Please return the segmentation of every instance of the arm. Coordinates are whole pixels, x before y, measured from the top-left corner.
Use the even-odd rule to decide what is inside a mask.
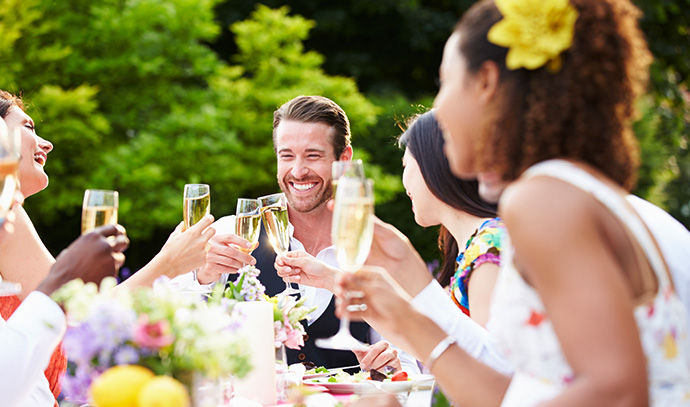
[[[19,405],[28,397],[54,403],[54,398],[45,380],[43,371],[47,366],[55,348],[64,334],[66,327],[65,317],[59,306],[42,293],[35,292],[28,295],[12,316],[6,322],[0,318],[0,363],[3,367],[0,371],[0,393],[3,399],[3,405]]]
[[[407,296],[415,296],[411,303],[425,315],[458,340],[461,347],[469,354],[501,372],[507,374],[512,373],[512,368],[496,346],[492,338],[484,328],[467,316],[455,305],[446,292],[431,275],[423,262],[407,238],[403,234],[393,227],[377,220],[375,228],[374,242],[367,263],[381,265],[387,270],[396,270],[390,274],[404,291]],[[389,340],[409,353],[409,349],[402,344],[396,341],[394,336],[383,327],[375,326],[376,330]]]
[[[647,405],[647,380],[645,361],[633,312],[633,303],[630,288],[625,279],[625,271],[620,261],[629,257],[630,251],[616,254],[610,236],[604,231],[613,223],[617,228],[620,237],[627,238],[611,214],[590,196],[576,188],[554,179],[538,177],[516,185],[504,194],[501,204],[503,218],[515,247],[515,260],[527,281],[537,290],[548,313],[565,356],[577,378],[560,396],[543,405],[555,406],[588,405],[627,406]]]
[[[99,283],[105,276],[113,276],[125,260],[122,251],[126,249],[129,243],[124,233],[124,229],[118,226],[108,225],[81,236],[59,255],[49,274],[38,286],[37,291],[29,294],[6,323],[0,318],[0,365],[4,367],[0,372],[0,390],[4,405],[16,405],[29,396],[34,400],[53,404],[54,400],[43,373],[55,348],[64,334],[66,327],[65,317],[60,307],[48,297],[53,291],[74,278],[81,278],[86,281]]]
[[[364,319],[394,342],[419,360],[426,361],[434,347],[448,335],[429,318],[417,310],[409,301],[409,296],[380,268],[366,267],[356,273],[343,275],[339,288],[344,291],[361,291],[368,309],[361,311],[349,312],[347,307],[353,300],[356,304],[360,299],[354,298],[340,302],[338,306],[338,316],[350,316],[354,320]],[[451,346],[434,365],[429,368],[449,396],[459,404],[478,406],[498,406],[504,393],[508,386],[510,378],[497,372],[474,358],[458,346]]]
[[[163,276],[173,278],[203,265],[206,260],[206,248],[208,241],[215,235],[215,230],[209,227],[213,221],[213,217],[208,215],[186,231],[182,232],[182,223],[179,224],[169,237],[159,253],[145,266],[119,285],[121,287],[130,288],[140,286],[151,286],[156,278]]]
[[[407,237],[391,225],[385,223],[379,219],[375,217],[375,231],[370,253],[366,261],[367,265],[383,267],[410,296],[415,296],[433,279],[422,259],[416,251]]]
[[[20,283],[23,291],[17,296],[22,300],[48,275],[49,271],[55,260],[43,243],[37,233],[27,213],[21,205],[15,204],[11,212],[15,215],[13,235],[4,242],[0,251],[0,273],[5,280]]]
[[[411,304],[424,315],[429,318],[446,332],[457,340],[457,344],[472,356],[498,371],[509,376],[513,371],[512,366],[503,355],[487,330],[462,312],[436,280],[432,280],[420,293],[411,300]]]
[[[334,292],[335,288],[335,281],[342,272],[337,268],[329,265],[317,259],[313,256],[303,251],[292,251],[277,257],[274,265],[278,275],[287,281],[325,289]]]
[[[488,320],[492,294],[498,275],[500,267],[496,264],[492,263],[485,263],[474,269],[469,279],[467,290],[468,296],[468,302],[470,305],[470,314],[472,319],[481,325],[485,327]]]

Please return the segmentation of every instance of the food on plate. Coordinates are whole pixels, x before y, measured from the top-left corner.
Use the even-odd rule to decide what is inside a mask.
[[[391,381],[405,381],[409,380],[407,372],[403,371],[400,371],[396,373],[391,377]]]
[[[369,380],[385,382],[400,381],[406,381],[410,380],[405,372],[403,371],[396,373],[390,372],[392,373],[385,374],[374,370],[367,372],[361,371],[353,374],[349,374],[345,372],[339,372],[329,377],[326,381],[329,383],[360,383]],[[396,377],[395,381],[392,377]]]
[[[305,372],[305,375],[312,375],[322,373],[329,373],[328,369],[322,366],[316,366],[318,367],[310,368]]]
[[[370,379],[376,381],[384,381],[387,377],[388,376],[384,373],[382,373],[374,369],[371,369],[370,372]]]

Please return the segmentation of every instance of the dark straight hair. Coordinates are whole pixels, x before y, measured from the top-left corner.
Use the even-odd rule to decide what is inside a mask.
[[[399,139],[399,146],[407,148],[418,163],[422,176],[428,188],[439,200],[456,209],[481,218],[493,218],[497,216],[497,206],[482,199],[479,195],[477,180],[461,180],[453,175],[443,150],[445,142],[442,133],[434,116],[433,110],[419,115],[415,116],[409,123],[407,129]],[[438,241],[439,247],[443,254],[443,261],[437,279],[442,286],[447,286],[455,272],[456,264],[456,258],[459,252],[458,243],[445,227],[441,224]]]

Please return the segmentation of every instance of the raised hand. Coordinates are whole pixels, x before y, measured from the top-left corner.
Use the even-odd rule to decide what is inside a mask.
[[[319,260],[313,256],[303,251],[291,251],[277,257],[274,265],[278,275],[286,281],[297,283],[319,288],[324,288],[332,292],[335,290],[335,282],[339,274],[342,273],[339,269],[332,267]]]
[[[213,228],[209,227],[213,222],[214,219],[212,215],[207,215],[188,229],[183,232],[183,223],[181,222],[171,234],[166,242],[157,256],[162,256],[165,260],[162,266],[169,270],[164,273],[171,278],[198,268],[202,266],[206,263],[207,253],[207,245],[216,232]]]
[[[221,274],[229,274],[236,273],[244,265],[252,265],[256,264],[256,259],[252,256],[239,250],[239,246],[247,248],[252,247],[250,242],[232,233],[215,235],[210,241],[205,265],[197,271],[197,278],[200,284],[208,284],[219,280]]]
[[[72,279],[80,278],[86,282],[100,283],[102,279],[108,276],[114,276],[125,261],[125,257],[122,252],[129,246],[129,240],[123,227],[119,225],[106,225],[97,228],[90,232],[81,236],[59,254],[47,277],[39,285],[37,290],[49,295],[55,290]]]
[[[364,320],[372,326],[379,334],[407,351],[410,347],[406,336],[401,327],[401,323],[414,314],[418,313],[410,303],[411,299],[407,292],[380,267],[366,266],[354,273],[343,273],[336,287],[336,293],[338,297],[336,313],[338,317],[348,317],[354,320]]]
[[[397,350],[390,345],[387,341],[380,341],[370,346],[367,350],[362,351],[354,350],[355,355],[360,363],[361,370],[370,370],[372,369],[379,370],[388,365],[396,371],[401,370],[401,362],[398,356]]]

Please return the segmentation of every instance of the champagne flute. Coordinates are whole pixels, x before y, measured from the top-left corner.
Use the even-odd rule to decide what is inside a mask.
[[[250,255],[255,250],[258,245],[260,230],[261,217],[260,208],[260,203],[258,199],[239,198],[237,202],[235,225],[235,234],[249,241],[252,245],[248,248],[242,247],[238,247],[239,250]]]
[[[334,161],[332,164],[331,182],[332,186],[332,197],[335,198],[337,190],[337,187],[339,180],[342,176],[357,177],[365,180],[365,178],[362,160],[358,159],[359,160],[352,160]]]
[[[6,217],[15,201],[15,194],[18,188],[18,169],[20,157],[21,143],[20,133],[18,128],[8,129],[4,121],[0,118],[0,226],[4,223]],[[18,294],[21,290],[21,285],[17,283],[12,283],[3,281],[0,275],[0,296]]]
[[[289,223],[286,197],[284,193],[279,193],[270,195],[259,197],[261,211],[261,215],[269,240],[277,255],[281,255],[288,251],[289,247],[289,234],[288,227]],[[280,295],[298,294],[300,291],[291,287],[290,282],[286,282],[286,289]]]
[[[118,215],[119,197],[117,191],[109,190],[104,190],[86,189],[83,202],[81,226],[81,234],[85,234],[98,227],[108,224],[118,224]]]
[[[374,207],[373,180],[346,176],[340,178],[337,194],[335,201],[332,223],[332,240],[336,247],[336,258],[341,269],[347,273],[352,273],[360,269],[364,264],[368,256],[373,239],[374,229],[373,215]],[[315,340],[316,347],[345,350],[365,350],[367,345],[352,336],[350,332],[349,318],[341,318],[339,331],[333,336],[329,338],[319,338]]]
[[[184,222],[183,231],[188,229],[202,219],[206,215],[210,214],[210,187],[206,184],[185,184],[184,189],[183,218]]]

